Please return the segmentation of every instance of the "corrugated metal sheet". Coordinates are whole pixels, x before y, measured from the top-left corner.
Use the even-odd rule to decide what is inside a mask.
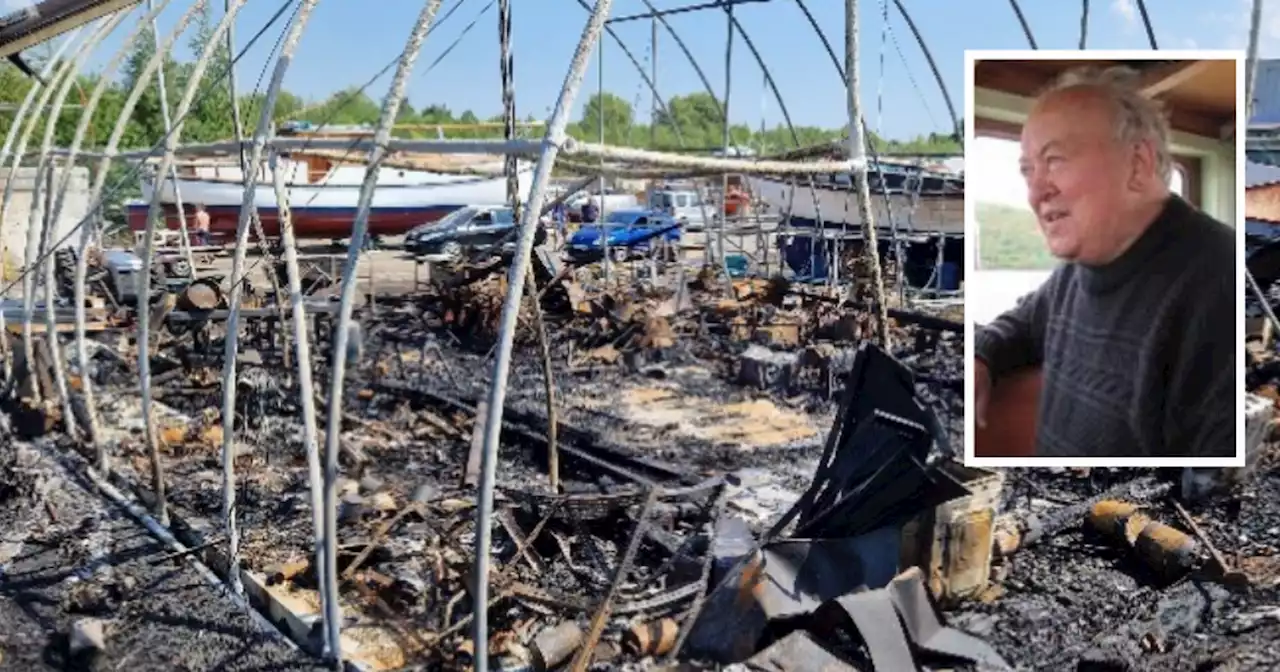
[[[1249,122],[1249,126],[1280,126],[1280,59],[1260,59],[1257,64],[1258,69],[1254,93],[1254,113]]]

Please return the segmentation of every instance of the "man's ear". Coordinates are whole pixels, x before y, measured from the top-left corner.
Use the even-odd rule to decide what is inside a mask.
[[[1145,189],[1149,184],[1149,180],[1159,180],[1157,154],[1154,144],[1146,139],[1135,143],[1128,183],[1130,189],[1140,191]]]

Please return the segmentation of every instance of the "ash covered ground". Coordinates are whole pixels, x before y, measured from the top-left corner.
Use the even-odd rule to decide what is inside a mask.
[[[0,670],[324,670],[265,621],[254,616],[193,567],[180,560],[166,560],[172,550],[155,539],[123,509],[102,499],[79,473],[84,463],[49,442],[29,446],[6,435],[0,442],[3,479],[0,490]],[[78,641],[83,636],[103,646],[83,648]]]
[[[551,649],[546,633],[564,625],[584,637],[606,592],[612,608],[590,653],[594,669],[660,669],[665,636],[638,637],[639,629],[680,627],[706,602],[707,549],[723,545],[716,532],[725,518],[738,519],[759,536],[808,489],[838,410],[842,374],[861,339],[874,333],[871,313],[767,283],[739,281],[731,289],[695,289],[691,307],[677,310],[664,292],[588,290],[543,298],[553,371],[560,481],[558,494],[548,480],[548,411],[542,360],[532,314],[523,314],[509,385],[499,475],[490,615],[493,655],[511,664]],[[348,651],[369,669],[466,667],[470,601],[466,584],[474,549],[474,495],[468,481],[477,413],[485,399],[502,282],[493,278],[457,289],[396,300],[384,297],[362,312],[364,357],[347,378],[340,452],[338,556],[347,629],[360,638]],[[1180,473],[1145,470],[1005,470],[998,520],[1047,519],[1053,531],[994,561],[989,586],[944,610],[949,624],[984,639],[1015,669],[1276,669],[1279,512],[1272,455],[1264,449],[1257,470],[1186,507],[1249,585],[1227,585],[1206,570],[1202,544],[1194,568],[1173,580],[1157,578],[1143,560],[1085,529],[1089,503],[1101,498],[1138,501],[1151,517],[1187,531],[1167,493],[1178,493]],[[310,492],[295,380],[269,345],[248,343],[254,354],[241,365],[235,459],[242,565],[269,584],[275,598],[304,614],[318,611]],[[217,329],[205,352],[178,334],[159,358],[158,415],[171,514],[186,527],[219,531],[222,505],[220,386],[206,354],[221,352]],[[962,337],[924,318],[959,320],[954,311],[905,311],[895,320],[893,354],[917,375],[917,392],[939,419],[950,451],[963,446]],[[103,357],[95,374],[118,473],[133,488],[150,488],[150,469],[129,361]],[[824,640],[846,669],[872,669],[866,643]],[[675,495],[647,506],[644,484],[660,486]],[[315,366],[316,390],[327,390],[328,363]],[[67,627],[60,623],[28,629],[32,640]],[[927,669],[971,669],[956,661]],[[189,669],[209,668],[197,653]]]

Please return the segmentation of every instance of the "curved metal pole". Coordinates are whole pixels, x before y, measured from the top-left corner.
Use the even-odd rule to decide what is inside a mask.
[[[833,65],[842,81],[847,81],[845,65],[836,54],[825,33],[803,0],[796,0],[796,2],[828,54]],[[883,198],[890,229],[891,242],[895,245],[895,252],[898,256],[898,278],[900,293],[903,280],[901,265],[901,250],[897,237],[897,222],[894,216],[892,201],[887,190],[883,186],[880,191]],[[866,145],[874,165],[880,166],[879,158],[874,143],[867,139]],[[865,136],[869,134],[864,114],[858,123]]]
[[[41,269],[40,260],[42,241],[40,220],[45,208],[40,199],[41,186],[45,179],[45,163],[42,156],[35,168],[29,211],[29,220],[25,232],[24,269],[22,278],[23,300],[22,342],[28,372],[35,372],[34,343],[34,313]],[[35,117],[23,137],[27,140],[35,130],[47,108],[52,111],[51,99],[56,92],[64,90],[62,84],[72,78],[78,62],[87,46],[92,43],[95,31],[77,46],[71,57],[61,63],[50,85],[42,91],[37,108],[39,114]],[[40,401],[47,390],[41,392],[39,384],[33,387],[35,400]],[[14,166],[20,166],[22,154],[14,154]],[[56,125],[56,118],[45,118],[47,128],[51,120]],[[53,306],[46,306],[46,313],[51,310]]]
[[[275,106],[284,78],[305,28],[318,0],[303,0],[282,46],[260,111],[247,164],[252,172],[243,176],[245,186],[237,225],[228,301],[229,313],[226,324],[223,373],[222,425],[223,433],[222,457],[223,477],[223,511],[228,541],[228,555],[233,565],[238,555],[238,531],[236,527],[235,508],[234,424],[236,409],[236,378],[240,313],[244,284],[243,275],[248,243],[249,224],[256,211],[255,197],[257,192],[256,171],[261,164]],[[334,596],[326,596],[322,587],[321,599]],[[336,642],[330,642],[330,647],[336,647]]]
[[[6,134],[3,146],[0,149],[0,166],[16,154],[12,151],[21,131],[29,126],[34,127],[35,121],[27,121],[27,115],[33,111],[38,116],[43,105],[32,107],[45,88],[42,82],[49,81],[55,67],[60,64],[64,53],[76,40],[83,27],[77,27],[68,33],[66,37],[61,41],[51,57],[43,66],[37,78],[32,79],[25,95]],[[12,180],[8,180],[2,201],[0,201],[0,227],[7,214],[12,195]],[[16,156],[21,157],[25,152],[26,145],[24,141],[19,147]],[[0,263],[4,263],[3,255],[0,255]],[[6,245],[1,240],[0,245]]]
[[[473,646],[476,670],[487,670],[489,570],[492,533],[492,514],[500,434],[515,331],[537,221],[544,197],[544,192],[561,145],[565,140],[565,130],[593,49],[597,48],[601,32],[613,0],[598,0],[584,29],[548,126],[525,210],[522,217],[518,243],[508,277],[508,289],[504,300],[488,403],[476,515],[476,551],[473,575]]]
[[[382,108],[359,197],[348,254],[342,277],[341,294],[334,344],[327,419],[324,506],[327,552],[325,577],[331,598],[326,607],[326,625],[333,648],[334,660],[341,661],[340,641],[341,625],[338,597],[336,554],[337,513],[336,506],[339,443],[342,419],[343,388],[354,296],[358,280],[357,272],[377,181],[393,126],[405,96],[409,79],[441,0],[427,0],[407,41]],[[476,669],[485,670],[483,654],[476,648]]]
[[[145,226],[143,243],[140,297],[151,297],[151,274],[154,261],[155,225],[161,214],[160,200],[163,190],[163,175],[172,174],[176,206],[180,213],[182,208],[174,163],[175,155],[185,124],[185,119],[193,103],[196,92],[204,78],[209,62],[219,46],[219,41],[244,4],[244,0],[236,0],[218,23],[193,66],[176,111],[177,124],[166,123],[165,151],[155,173],[157,177],[152,190]],[[140,309],[138,313],[138,360],[144,418],[148,428],[149,446],[154,446],[152,411],[153,402],[151,386],[150,353],[150,310]],[[242,592],[237,566],[237,539],[230,530],[228,536],[229,563],[228,580],[232,590],[238,594]],[[234,435],[226,430],[227,409],[224,408],[223,456],[228,456],[227,445],[234,443]],[[157,465],[159,461],[158,449],[152,452]],[[234,407],[230,413],[234,419]]]
[[[2,202],[0,200],[0,226],[6,220],[13,193],[15,184],[26,149],[55,88],[55,84],[63,78],[75,62],[74,60],[60,61],[56,72],[49,81],[49,85],[40,90],[32,115],[27,125],[23,130],[12,156],[12,160]],[[24,253],[22,283],[23,285],[23,315],[22,342],[27,371],[32,371],[34,366],[34,351],[31,325],[34,297],[34,275],[31,265],[35,260],[37,251],[32,249],[38,241],[28,228]],[[36,402],[42,398],[38,385],[34,392]],[[38,202],[34,200],[30,203],[30,208],[38,208]],[[69,46],[72,40],[68,39],[62,46]],[[36,175],[35,179],[39,181],[40,175]]]
[[[1080,21],[1080,33],[1078,49],[1082,50],[1086,49],[1088,32],[1089,10],[1089,0],[1082,0],[1082,7]]]
[[[636,70],[647,88],[651,91],[659,108],[672,120],[672,126],[678,143],[683,147],[684,143],[679,124],[664,98],[659,92],[656,85],[634,54],[612,28],[607,23],[603,29],[614,41]],[[594,10],[586,0],[577,0],[579,5],[589,13]],[[708,87],[708,91],[715,98],[714,94]]]
[[[235,64],[230,61],[234,60],[235,48],[235,27],[234,22],[227,28],[225,42],[229,61],[228,80],[228,85],[231,99],[235,141],[242,143],[244,131],[240,102],[238,95],[237,81]],[[237,153],[242,171],[242,176],[247,179],[248,173],[246,158],[242,144],[241,150]],[[224,13],[230,13],[232,0],[224,0]]]
[[[724,156],[728,157],[731,138],[729,117],[732,79],[732,61],[734,29],[733,5],[727,5],[724,10],[727,15],[727,29],[724,59],[724,99],[722,105],[722,135]],[[717,228],[717,253],[720,269],[725,273],[726,281],[731,280],[727,264],[726,231],[728,225],[727,200],[727,192],[729,187],[728,174],[721,175],[721,191],[717,217],[719,224]]]
[[[1145,31],[1149,41],[1150,49],[1155,50],[1159,49],[1156,37],[1154,33],[1153,27],[1146,5],[1145,0],[1136,0]]]
[[[128,122],[150,79],[176,40],[185,30],[196,14],[204,7],[206,0],[197,0],[179,19],[175,26],[145,65],[119,114],[118,119],[102,155],[88,201],[95,208],[101,208],[99,204],[112,157],[115,153]],[[159,455],[158,439],[150,409],[149,376],[140,376],[140,383],[149,387],[142,389],[144,424],[144,433],[151,462],[155,517],[163,524],[168,524],[164,477]],[[148,312],[148,297],[142,294],[138,297],[140,318]]]
[[[734,27],[742,38],[744,43],[761,69],[767,85],[770,89],[778,105],[794,144],[797,148],[801,147],[801,142],[793,123],[784,99],[781,94],[762,56],[740,22],[731,13],[730,17]],[[820,201],[813,175],[809,173],[806,177],[815,212],[815,234],[826,231],[821,211]],[[793,207],[795,187],[792,179],[789,208]],[[802,9],[808,14],[807,9],[801,4]]]
[[[962,120],[957,113],[948,90],[929,48],[915,24],[905,6],[901,0],[894,0],[895,5],[914,36],[938,84],[951,117],[957,135],[963,145],[963,134],[960,127]]]
[[[81,394],[86,413],[88,444],[97,448],[97,460],[99,471],[104,474],[108,473],[109,466],[105,446],[100,444],[101,429],[91,375],[89,371],[85,317],[86,280],[88,265],[87,252],[93,236],[92,226],[82,226],[77,252],[73,297],[75,305],[75,346],[78,360],[82,369]],[[162,0],[159,5],[140,20],[104,68],[84,106],[65,161],[68,166],[73,166],[81,149],[94,114],[115,73],[153,16],[166,8],[172,0]],[[55,197],[54,222],[60,219],[73,173],[69,170],[64,172]],[[90,212],[91,222],[98,218]]]
[[[33,129],[40,112],[37,112],[29,123],[26,118],[44,88],[41,82],[48,81],[55,67],[60,61],[63,54],[75,41],[82,29],[77,26],[62,40],[50,59],[42,67],[39,78],[32,81],[24,98],[17,111],[9,128],[3,145],[0,149],[0,167],[8,162],[15,143],[18,139],[20,130],[29,127]],[[0,206],[0,278],[5,277],[7,268],[7,239],[3,226],[12,197],[14,180],[20,159],[16,158],[9,173]],[[3,361],[4,379],[6,394],[14,382],[9,338],[4,313],[0,310],[0,357]],[[21,157],[25,150],[25,139],[16,157]],[[5,286],[3,296],[7,298],[9,286]]]
[[[273,151],[269,158],[286,270],[298,379],[298,386],[303,427],[302,442],[307,461],[311,500],[315,561],[318,576],[324,576],[325,541],[323,511],[323,481],[319,451],[318,432],[314,387],[312,376],[313,366],[298,260],[297,243],[292,221],[289,196],[277,153]],[[328,585],[321,584],[322,603],[328,604]]]
[[[1018,0],[1009,0],[1012,8],[1030,45],[1031,49],[1039,49],[1029,24],[1022,10]]]
[[[174,192],[175,206],[178,215],[180,231],[180,249],[190,268],[194,269],[194,258],[191,251],[186,216],[177,178],[176,167],[171,167],[171,177],[174,183]],[[163,63],[156,73],[156,81],[158,89],[161,117],[166,135],[172,134],[173,121],[170,113],[169,100]],[[151,19],[151,33],[155,49],[160,51],[160,41],[158,27],[154,13]],[[154,0],[145,0],[148,11],[154,9]]]
[[[71,67],[62,80],[51,104],[37,162],[37,178],[33,187],[28,233],[29,239],[38,231],[37,272],[31,276],[40,275],[43,270],[46,339],[54,375],[54,381],[62,409],[64,429],[73,440],[78,438],[79,433],[66,383],[66,372],[54,309],[56,294],[55,264],[49,256],[56,235],[58,218],[54,216],[52,187],[54,167],[49,155],[60,116],[68,95],[93,51],[105,36],[115,29],[129,12],[125,11],[103,18],[71,59]],[[64,174],[69,174],[74,166],[68,162],[64,164]],[[48,207],[37,207],[43,198]],[[33,295],[27,302],[34,307]],[[24,332],[31,326],[24,322]],[[44,188],[47,182],[49,189]]]
[[[658,11],[649,0],[644,0],[646,7],[665,28],[693,68],[711,99],[716,106],[717,114],[723,114],[723,107],[704,71],[676,30],[666,21],[665,16]],[[640,76],[653,94],[662,111],[671,122],[678,144],[681,148],[685,147],[678,120],[668,104],[658,92],[655,81],[653,82],[635,57],[615,31],[606,22],[605,29],[632,62]],[[705,200],[699,188],[699,208],[704,222],[711,222]],[[584,8],[590,9],[585,0],[577,0]],[[651,119],[651,125],[656,122]]]
[[[643,0],[646,7],[664,27],[684,54],[704,87],[711,97],[716,106],[718,116],[724,114],[719,98],[715,95],[714,90],[704,72],[686,44],[666,19],[654,6],[650,0]]]

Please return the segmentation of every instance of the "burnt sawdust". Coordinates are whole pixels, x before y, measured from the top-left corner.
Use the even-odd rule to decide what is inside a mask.
[[[68,469],[60,468],[53,456],[58,448],[37,449],[14,441],[5,448],[20,455],[27,467],[24,472],[39,483],[41,495],[8,500],[0,505],[0,658],[0,670],[300,670],[323,669],[288,645],[278,632],[254,618],[192,568],[180,562],[151,563],[170,552],[118,508],[96,495]],[[76,622],[94,618],[105,624],[105,651],[70,655],[69,633]]]

